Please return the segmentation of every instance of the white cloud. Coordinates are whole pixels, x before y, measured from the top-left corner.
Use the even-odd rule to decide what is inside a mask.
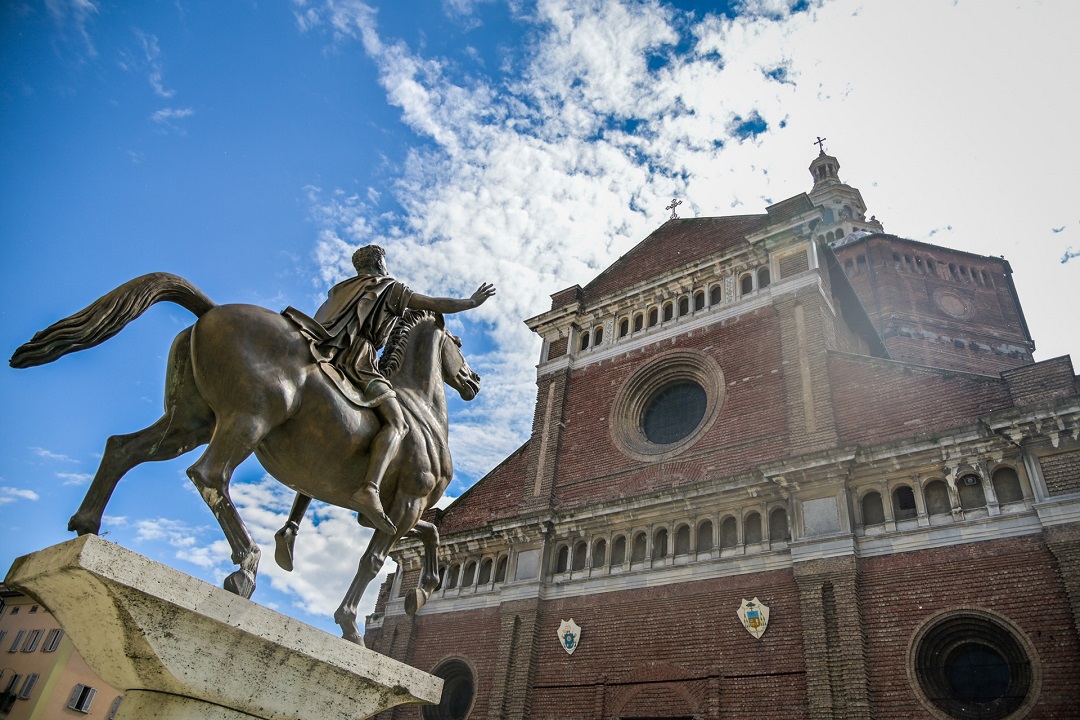
[[[45,4],[50,15],[62,32],[66,32],[69,28],[75,32],[83,43],[88,56],[96,56],[96,50],[90,37],[87,26],[92,16],[98,12],[98,5],[91,0],[46,0]]]
[[[35,491],[27,489],[4,486],[0,486],[0,505],[8,504],[21,500],[26,500],[35,501],[41,498]]]
[[[164,108],[154,112],[151,116],[151,120],[167,130],[171,130],[183,134],[185,131],[175,122],[193,116],[195,111],[191,108]]]
[[[44,448],[38,447],[30,447],[29,449],[37,456],[43,459],[69,463],[80,463],[80,461],[63,454],[54,452]]]
[[[152,34],[145,33],[135,28],[135,34],[143,53],[148,80],[155,94],[163,98],[171,98],[175,94],[174,90],[166,88],[164,84],[164,68],[157,36]]]
[[[57,477],[62,479],[65,486],[80,486],[88,484],[93,479],[93,474],[89,473],[56,473]]]

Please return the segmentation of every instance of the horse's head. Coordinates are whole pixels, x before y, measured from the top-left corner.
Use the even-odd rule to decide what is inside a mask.
[[[442,375],[444,382],[457,390],[463,400],[469,401],[475,398],[480,389],[480,376],[471,369],[461,351],[461,339],[448,331],[445,326],[442,314],[435,314],[435,320],[441,336],[440,346]]]

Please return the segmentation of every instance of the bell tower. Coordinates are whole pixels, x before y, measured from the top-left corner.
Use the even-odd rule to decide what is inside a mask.
[[[824,138],[818,138],[819,153],[809,166],[809,170],[814,180],[814,185],[809,195],[812,202],[823,209],[823,219],[816,232],[819,241],[834,243],[856,232],[873,233],[883,232],[883,226],[872,216],[868,221],[865,216],[866,206],[859,190],[848,185],[841,180],[838,173],[840,164],[836,157],[827,154],[824,150]]]

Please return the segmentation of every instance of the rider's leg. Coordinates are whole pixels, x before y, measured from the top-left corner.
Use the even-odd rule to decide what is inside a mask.
[[[311,498],[298,492],[294,499],[287,522],[275,534],[275,560],[282,569],[292,572],[293,567],[293,553],[295,538],[303,518],[309,506]]]
[[[389,397],[379,404],[376,409],[381,421],[381,428],[372,441],[367,472],[359,489],[353,494],[352,499],[359,512],[366,516],[375,528],[389,534],[396,534],[396,527],[385,513],[379,495],[380,484],[391,462],[395,457],[402,440],[409,430],[399,403],[395,397]]]

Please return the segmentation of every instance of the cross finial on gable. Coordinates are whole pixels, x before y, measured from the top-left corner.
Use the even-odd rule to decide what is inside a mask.
[[[673,198],[670,205],[665,207],[666,210],[671,210],[671,217],[668,219],[678,219],[678,216],[676,212],[677,207],[682,204],[682,201],[677,199]]]
[[[828,139],[817,136],[816,142],[811,144],[815,144],[819,146],[819,155],[824,155],[823,143]]]

